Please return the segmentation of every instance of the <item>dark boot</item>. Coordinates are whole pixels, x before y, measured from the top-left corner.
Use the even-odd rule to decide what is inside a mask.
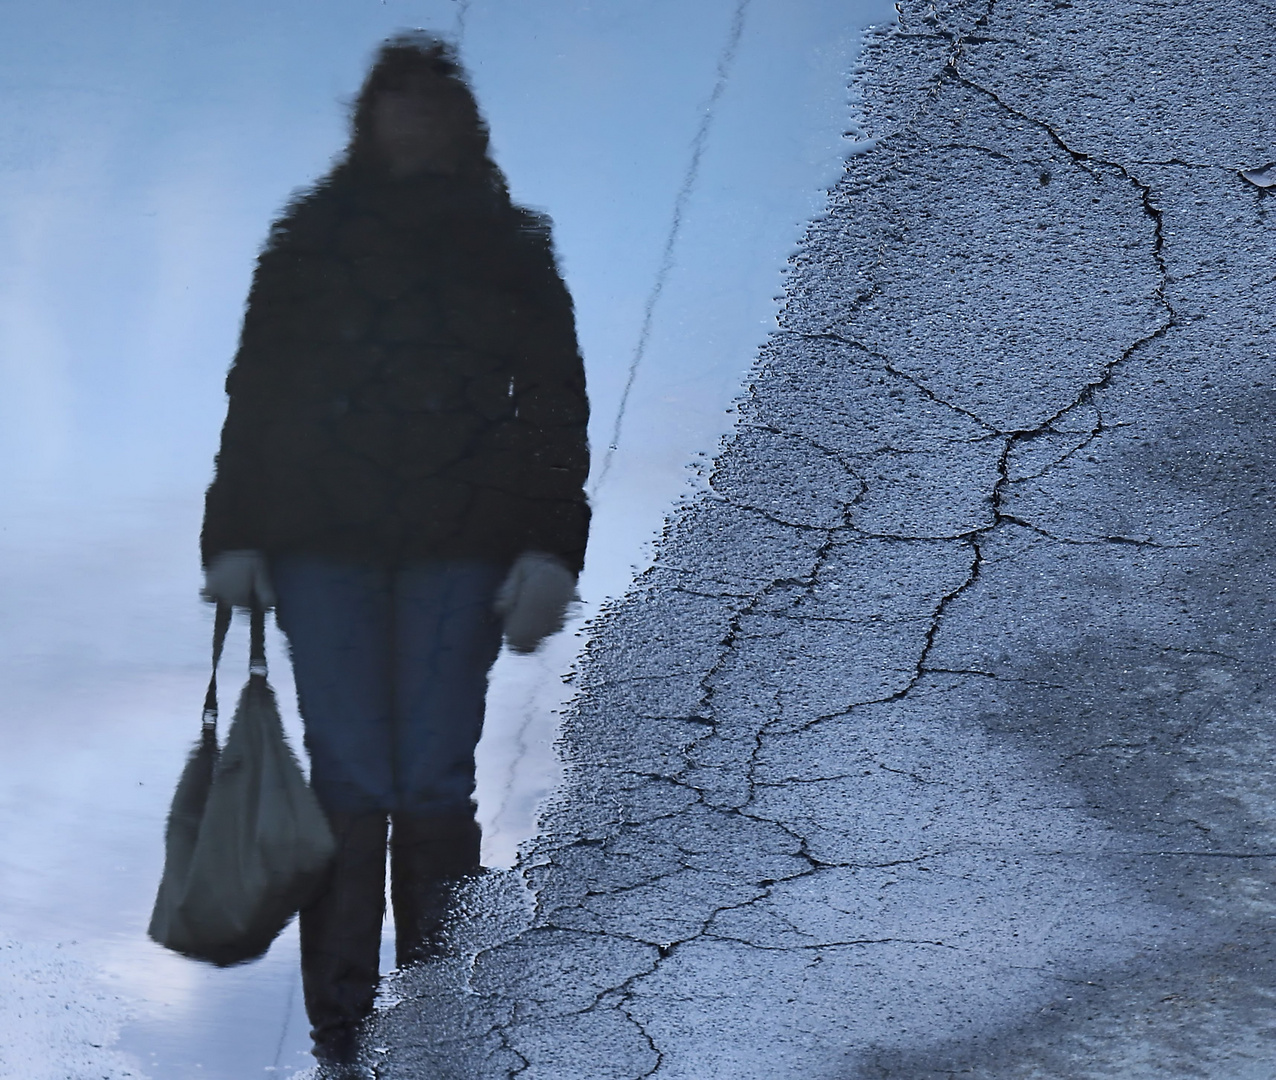
[[[335,1062],[352,1061],[356,1053],[356,1026],[372,1009],[379,977],[380,940],[384,912],[387,821],[385,814],[355,815],[328,815],[338,845],[326,890],[313,903],[300,912],[301,963],[304,999],[318,1058]]]
[[[481,831],[471,812],[432,816],[393,815],[391,841],[391,893],[396,929],[396,963],[400,969],[415,961],[438,954],[454,886],[458,880],[478,872]]]

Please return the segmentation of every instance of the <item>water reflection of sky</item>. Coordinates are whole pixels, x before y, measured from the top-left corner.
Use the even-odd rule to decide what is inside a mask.
[[[597,516],[583,588],[591,607],[621,589],[688,477],[687,466],[730,425],[729,403],[772,321],[785,258],[847,149],[847,81],[860,25],[892,16],[886,0],[606,0],[419,0],[283,0],[270,4],[6,2],[0,54],[0,541],[1,817],[6,843],[0,857],[1,1073],[29,1077],[241,1077],[308,1064],[291,935],[248,969],[214,972],[165,954],[143,936],[160,864],[162,820],[201,702],[209,613],[195,600],[200,506],[225,405],[221,391],[256,250],[289,192],[323,173],[344,139],[344,109],[378,40],[403,25],[463,32],[463,50],[516,198],[551,212],[562,265],[575,297],[593,404],[596,458],[606,448],[705,107],[729,59],[611,469],[595,500]],[[551,715],[579,639],[566,633],[538,658],[499,662],[479,765],[487,860],[508,864],[554,774]],[[274,680],[285,703],[292,695],[283,658],[275,655]],[[724,54],[741,9],[744,25],[735,54]]]

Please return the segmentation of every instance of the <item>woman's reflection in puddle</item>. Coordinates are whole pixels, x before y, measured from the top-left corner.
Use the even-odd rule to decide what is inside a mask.
[[[582,487],[588,468],[586,393],[570,298],[555,266],[547,220],[511,203],[502,174],[489,157],[487,129],[451,47],[433,37],[412,33],[382,47],[357,100],[349,149],[327,177],[293,202],[272,230],[255,272],[237,356],[227,379],[229,406],[201,536],[207,595],[233,604],[273,606],[291,649],[314,788],[338,836],[338,853],[325,894],[300,914],[303,986],[317,1057],[341,1063],[355,1056],[359,1021],[371,1010],[377,984],[388,840],[399,965],[436,953],[453,882],[479,870],[479,834],[472,798],[487,675],[505,637],[513,650],[529,651],[562,624],[584,556],[590,513]]]

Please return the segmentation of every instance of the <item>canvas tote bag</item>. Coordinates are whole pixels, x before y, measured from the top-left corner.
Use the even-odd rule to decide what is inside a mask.
[[[322,886],[336,846],[329,825],[286,740],[273,693],[266,679],[263,611],[251,612],[250,676],[242,692],[224,747],[219,750],[216,729],[218,712],[216,674],[231,616],[230,606],[218,604],[214,627],[213,671],[205,701],[201,737],[186,764],[174,794],[167,825],[165,865],[148,932],[155,941],[186,956],[224,966],[260,957],[300,907],[308,903]]]

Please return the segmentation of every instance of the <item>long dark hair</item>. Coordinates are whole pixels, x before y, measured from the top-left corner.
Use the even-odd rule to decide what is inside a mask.
[[[382,92],[403,90],[413,79],[420,79],[442,98],[460,121],[464,150],[461,174],[471,183],[477,181],[489,185],[493,193],[508,201],[508,192],[504,175],[491,159],[489,131],[463,69],[451,44],[425,31],[410,31],[397,34],[381,46],[354,103],[351,120],[351,139],[341,165],[355,169],[374,158],[376,153],[373,137],[373,112],[376,99]]]

